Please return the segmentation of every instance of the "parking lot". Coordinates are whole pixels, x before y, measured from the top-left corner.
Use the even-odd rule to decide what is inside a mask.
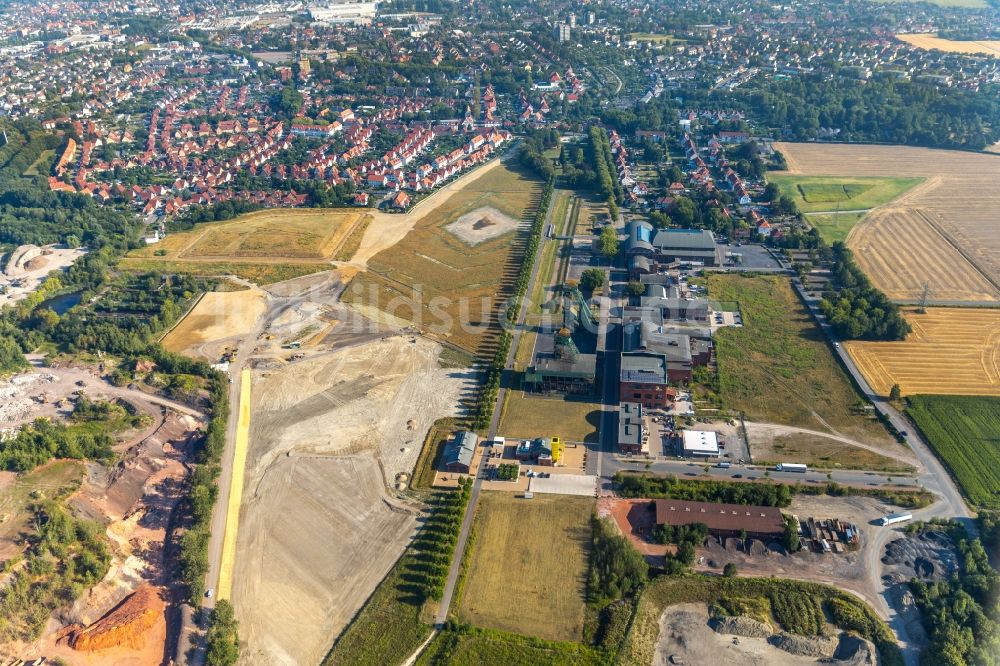
[[[718,244],[718,255],[722,262],[723,267],[739,270],[779,270],[781,267],[764,246],[753,244]],[[739,256],[739,261],[733,261],[734,255]]]

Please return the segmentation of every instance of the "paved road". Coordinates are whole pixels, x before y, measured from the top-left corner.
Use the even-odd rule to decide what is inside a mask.
[[[840,344],[832,327],[827,323],[818,306],[818,300],[808,298],[799,280],[794,279],[793,284],[824,333],[833,344],[833,349],[866,398],[872,402],[880,413],[884,414],[897,430],[905,433],[905,442],[915,454],[926,472],[918,478],[922,486],[942,497],[942,502],[935,504],[935,515],[957,518],[964,522],[969,529],[974,529],[971,519],[971,515],[952,479],[926,442],[908,419],[886,400],[872,389],[848,353]]]
[[[832,344],[835,352],[866,398],[872,401],[878,411],[886,416],[898,431],[906,433],[904,439],[914,453],[925,470],[918,478],[918,483],[942,498],[930,506],[913,513],[915,520],[927,520],[937,517],[958,519],[971,534],[977,534],[978,530],[962,497],[951,477],[911,422],[881,396],[874,392],[847,352],[840,344],[833,329],[819,310],[817,299],[808,299],[799,280],[794,278],[793,285]],[[876,608],[880,615],[886,618],[899,639],[905,663],[909,666],[917,666],[920,660],[919,649],[909,635],[906,620],[891,605],[887,588],[882,578],[882,568],[881,557],[886,543],[899,536],[899,529],[884,528],[876,531],[868,546],[866,562],[866,568],[872,588],[879,591]]]
[[[436,627],[440,628],[447,620],[458,579],[474,516],[475,509],[481,489],[483,478],[476,469],[476,476],[461,527],[453,557],[450,566],[436,620]],[[511,344],[505,364],[507,370],[512,369],[523,330],[530,299],[541,265],[540,257],[546,242],[560,242],[548,240],[543,237],[538,245],[535,256],[531,258],[532,268],[525,294],[521,302],[514,330]],[[502,386],[498,392],[488,433],[486,439],[491,439],[496,435],[507,390]],[[542,229],[544,230],[551,221],[555,206],[550,203]]]

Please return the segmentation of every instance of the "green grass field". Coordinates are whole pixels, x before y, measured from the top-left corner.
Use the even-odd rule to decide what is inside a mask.
[[[809,224],[817,229],[821,237],[829,244],[845,241],[851,230],[867,214],[863,212],[848,212],[850,213],[828,214],[818,213],[806,215],[806,219]]]
[[[721,399],[726,408],[745,411],[747,420],[793,425],[822,431],[831,429],[870,443],[894,444],[885,429],[874,419],[854,414],[852,408],[859,402],[859,396],[831,352],[818,328],[793,291],[787,278],[773,276],[755,277],[713,274],[709,279],[709,293],[712,300],[739,301],[744,327],[719,329],[715,338]],[[841,463],[847,468],[849,460]]]
[[[470,664],[481,666],[504,666],[521,665],[542,666],[599,666],[609,662],[598,650],[579,644],[554,642],[493,630],[472,629],[459,631],[445,630],[434,639],[416,662],[416,666],[466,666]]]
[[[357,209],[266,209],[245,214],[226,221],[200,224],[191,230],[170,234],[159,243],[134,250],[127,256],[134,258],[150,258],[162,256],[166,260],[190,260],[243,261],[264,258],[269,260],[284,259],[291,261],[315,261],[328,260],[359,224],[366,224],[370,217]]]
[[[267,285],[331,269],[329,264],[314,262],[276,263],[230,262],[198,261],[191,262],[127,257],[121,260],[119,266],[122,270],[141,273],[157,271],[212,277],[213,276],[235,275],[258,285]]]
[[[969,502],[983,508],[1000,509],[1000,398],[991,397],[941,396],[920,395],[909,398],[908,414],[955,479]]]
[[[650,42],[659,44],[670,43],[684,43],[685,40],[677,38],[671,35],[654,33],[646,33],[634,32],[629,34],[631,39],[642,42]]]
[[[868,209],[891,201],[921,182],[923,178],[896,178],[829,176],[807,176],[776,174],[768,176],[768,180],[776,184],[784,194],[792,198],[800,211],[806,213],[823,211]]]
[[[586,580],[591,533],[590,518],[594,508],[594,498],[540,495],[529,501],[507,492],[484,492],[479,501],[474,526],[475,539],[461,596],[456,612],[462,622],[482,627],[541,637],[549,640],[580,641],[583,636]]]
[[[0,515],[3,519],[0,523],[0,560],[9,558],[20,551],[22,547],[19,543],[23,534],[33,532],[28,525],[29,513],[26,509],[30,503],[43,499],[61,497],[78,487],[84,472],[84,465],[78,460],[61,460],[51,462],[13,479],[0,490]]]
[[[50,165],[55,155],[55,150],[44,150],[35,161],[24,171],[23,175],[26,177],[34,177],[42,174],[41,167],[47,163]]]
[[[512,391],[507,394],[498,431],[504,436],[518,438],[529,438],[559,436],[565,441],[578,442],[597,441],[601,412],[601,404],[588,400],[574,400],[525,394],[519,391]]]
[[[432,628],[424,619],[422,602],[417,601],[417,596],[410,590],[411,586],[407,581],[408,571],[416,565],[414,557],[408,550],[378,587],[355,618],[337,640],[332,649],[321,665],[350,664],[360,666],[380,666],[387,663],[402,663],[430,635]]]

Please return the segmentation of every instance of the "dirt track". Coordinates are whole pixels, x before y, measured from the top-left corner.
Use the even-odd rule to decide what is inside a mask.
[[[366,230],[358,250],[347,265],[363,270],[367,270],[367,262],[378,253],[395,245],[411,231],[419,220],[432,213],[448,201],[449,196],[460,191],[500,165],[501,159],[494,159],[488,163],[461,177],[427,197],[405,214],[374,213],[374,218]]]

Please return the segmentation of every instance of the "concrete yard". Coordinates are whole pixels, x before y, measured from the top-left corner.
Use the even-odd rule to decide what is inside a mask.
[[[572,474],[554,474],[548,478],[534,477],[529,480],[528,490],[533,493],[587,496],[596,496],[598,477],[590,475]]]

